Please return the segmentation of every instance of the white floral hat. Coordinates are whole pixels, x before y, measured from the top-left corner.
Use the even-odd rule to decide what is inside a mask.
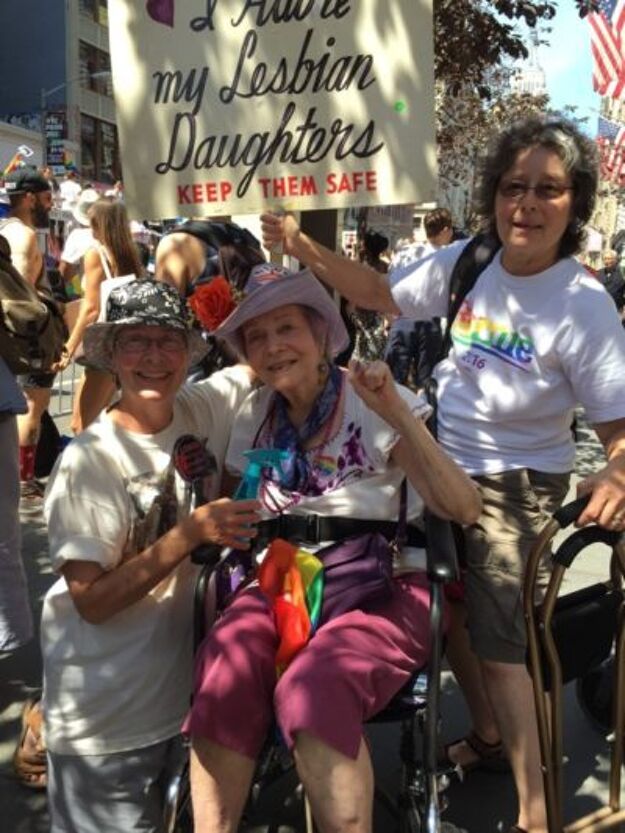
[[[100,369],[112,371],[112,354],[115,334],[124,326],[141,325],[154,326],[183,331],[187,334],[190,365],[195,364],[201,360],[209,349],[186,304],[174,287],[159,281],[143,279],[131,281],[111,291],[107,301],[106,317],[105,321],[92,324],[86,328],[83,343],[86,362]]]

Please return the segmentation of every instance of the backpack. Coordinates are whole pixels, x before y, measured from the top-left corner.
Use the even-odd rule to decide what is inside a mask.
[[[451,329],[456,316],[465,298],[474,286],[480,275],[492,261],[501,246],[500,241],[492,235],[487,233],[480,233],[472,238],[464,248],[454,265],[450,279],[446,329],[433,367],[446,358],[451,348]],[[432,409],[432,413],[427,421],[427,425],[433,436],[437,439],[437,384],[432,375],[425,384],[425,394]]]
[[[62,313],[51,295],[25,281],[12,264],[9,244],[5,237],[0,234],[0,355],[12,372],[18,374],[49,371],[52,365],[60,359],[67,332]]]

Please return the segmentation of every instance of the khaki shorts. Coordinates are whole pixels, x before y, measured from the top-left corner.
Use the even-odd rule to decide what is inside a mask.
[[[526,634],[522,599],[523,577],[531,547],[550,516],[562,504],[568,489],[570,474],[551,474],[525,469],[476,477],[483,500],[483,512],[477,523],[465,531],[467,553],[466,598],[469,632],[472,648],[480,658],[499,662],[520,664],[525,662]],[[548,552],[539,570],[537,587],[545,589],[549,576]]]

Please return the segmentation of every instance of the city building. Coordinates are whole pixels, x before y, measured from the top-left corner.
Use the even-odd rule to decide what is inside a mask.
[[[0,87],[0,121],[39,132],[43,145],[43,157],[32,161],[49,163],[56,174],[62,174],[67,168],[75,167],[84,180],[107,185],[121,178],[118,143],[110,66],[107,0],[65,0],[61,2],[46,0],[22,0],[18,10],[13,3],[0,3],[0,28],[3,44],[0,54],[0,69],[7,82]]]
[[[539,96],[547,94],[546,80],[545,73],[539,61],[538,54],[538,35],[535,30],[531,30],[529,35],[528,52],[528,58],[516,67],[511,77],[510,82],[511,92],[518,94],[528,94],[534,96]]]
[[[599,233],[601,241],[601,248],[590,253],[589,260],[592,265],[597,267],[601,266],[601,250],[612,248],[617,248],[621,253],[625,252],[625,242],[623,233],[625,229],[625,192],[620,178],[613,180],[602,175],[599,185],[596,207],[590,222],[590,227],[594,229]],[[625,105],[618,100],[607,97],[601,97],[600,116],[618,125],[625,124]],[[620,161],[619,166],[619,171],[623,170],[624,163]]]

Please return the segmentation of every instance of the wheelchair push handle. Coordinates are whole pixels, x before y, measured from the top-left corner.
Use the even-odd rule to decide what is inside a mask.
[[[571,502],[560,507],[553,515],[554,520],[558,523],[562,530],[576,521],[588,504],[592,494],[588,494],[578,498]]]
[[[611,547],[615,546],[620,536],[619,532],[592,525],[576,531],[563,542],[553,556],[553,562],[567,569],[569,568],[579,553],[588,546],[595,543],[603,543]],[[575,522],[589,503],[592,494],[587,494],[563,506],[553,514],[553,518],[563,530]]]
[[[614,548],[621,536],[621,532],[609,530],[596,526],[590,526],[578,530],[565,540],[553,556],[553,563],[558,564],[568,570],[574,560],[580,552],[588,546],[595,543],[603,543]]]

